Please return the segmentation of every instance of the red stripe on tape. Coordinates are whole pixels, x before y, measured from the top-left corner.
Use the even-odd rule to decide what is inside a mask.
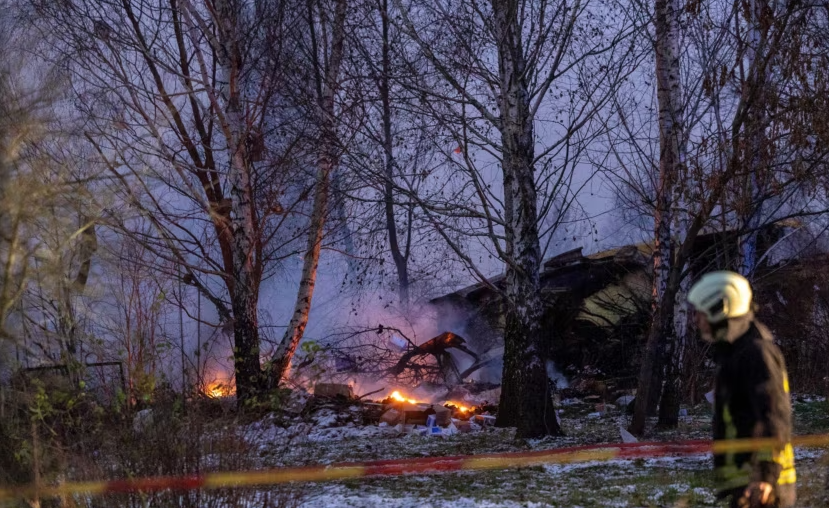
[[[116,480],[108,482],[104,490],[108,493],[152,492],[167,490],[189,490],[198,489],[204,486],[205,480],[204,476],[196,475],[183,477],[155,477],[124,480]]]

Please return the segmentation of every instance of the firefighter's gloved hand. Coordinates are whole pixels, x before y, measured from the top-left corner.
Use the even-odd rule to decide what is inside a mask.
[[[739,508],[761,508],[774,506],[775,498],[773,491],[773,486],[766,482],[752,482],[745,490],[742,496],[738,501]]]

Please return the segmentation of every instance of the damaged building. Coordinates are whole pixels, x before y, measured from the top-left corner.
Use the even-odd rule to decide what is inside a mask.
[[[619,387],[634,387],[638,371],[639,357],[650,321],[652,266],[652,245],[638,244],[586,255],[578,248],[546,260],[541,275],[542,292],[545,309],[542,328],[548,337],[546,357],[554,362],[556,370],[570,377],[586,372],[599,373],[600,377]],[[797,345],[799,333],[778,318],[796,312],[800,328],[814,329],[820,319],[829,315],[829,296],[820,280],[825,270],[811,269],[827,265],[826,255],[818,249],[793,246],[798,241],[791,224],[777,223],[763,230],[758,238],[758,258],[761,262],[754,277],[758,301],[763,307],[763,319],[776,331],[780,342],[792,365],[793,377],[798,377],[798,367],[823,346],[813,344],[809,346]],[[475,372],[499,373],[503,351],[504,305],[497,292],[490,287],[504,284],[502,275],[489,280],[489,284],[479,283],[431,300],[437,310],[438,328],[461,334],[477,356],[475,363],[462,369],[464,375],[477,379]],[[735,266],[738,256],[738,235],[730,232],[717,232],[701,235],[695,243],[691,274]],[[702,344],[691,344],[693,360],[701,365],[707,352]],[[788,302],[805,298],[812,302],[785,310]],[[771,248],[787,252],[769,256]],[[688,381],[703,384],[706,377]],[[801,290],[809,287],[808,296]]]

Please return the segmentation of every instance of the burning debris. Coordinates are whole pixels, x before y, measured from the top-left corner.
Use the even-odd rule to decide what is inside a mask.
[[[459,382],[462,378],[461,373],[449,350],[454,349],[461,351],[472,357],[476,364],[480,357],[466,346],[466,340],[457,334],[447,331],[411,349],[402,355],[391,371],[397,377],[406,370],[419,367],[413,360],[421,357],[430,356],[434,358],[441,376],[446,381],[454,380]]]
[[[469,432],[487,426],[494,425],[497,408],[486,403],[477,406],[452,400],[435,403],[420,401],[402,394],[400,390],[394,390],[389,396],[378,402],[386,409],[380,417],[379,424],[386,426],[394,426],[400,430],[419,434],[434,435],[449,435],[459,432]]]
[[[458,432],[470,432],[488,426],[494,425],[497,408],[485,401],[477,405],[469,402],[454,400],[444,400],[439,397],[434,402],[420,399],[401,389],[392,390],[386,397],[375,401],[367,400],[366,395],[358,397],[353,394],[353,389],[348,385],[329,383],[318,383],[313,390],[314,395],[305,404],[303,415],[315,422],[323,420],[327,426],[374,425],[393,428],[400,432],[427,435],[451,435]]]
[[[206,397],[215,399],[230,397],[235,395],[235,386],[232,381],[214,380],[212,382],[206,383],[202,392]]]

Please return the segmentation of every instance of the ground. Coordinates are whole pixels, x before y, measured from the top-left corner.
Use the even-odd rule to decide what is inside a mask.
[[[710,455],[689,456],[542,466],[500,470],[448,473],[425,476],[388,477],[296,486],[291,489],[290,501],[303,506],[348,507],[386,506],[391,507],[507,507],[530,506],[581,507],[665,507],[718,506],[714,495]],[[246,433],[257,445],[263,467],[330,464],[336,462],[431,456],[447,456],[553,448],[584,444],[620,442],[619,428],[628,425],[627,417],[617,410],[602,417],[588,416],[596,407],[577,401],[563,405],[561,417],[567,436],[526,442],[514,440],[512,429],[487,428],[475,433],[438,438],[402,434],[390,428],[353,425],[338,427],[337,417],[323,412],[307,426],[295,425],[285,429],[267,420],[248,426]],[[797,449],[797,460],[799,508],[829,506],[824,449]],[[700,405],[689,410],[678,429],[664,432],[652,430],[645,440],[701,439],[710,436],[710,408]],[[797,435],[829,432],[829,405],[821,399],[804,398],[794,404]]]

